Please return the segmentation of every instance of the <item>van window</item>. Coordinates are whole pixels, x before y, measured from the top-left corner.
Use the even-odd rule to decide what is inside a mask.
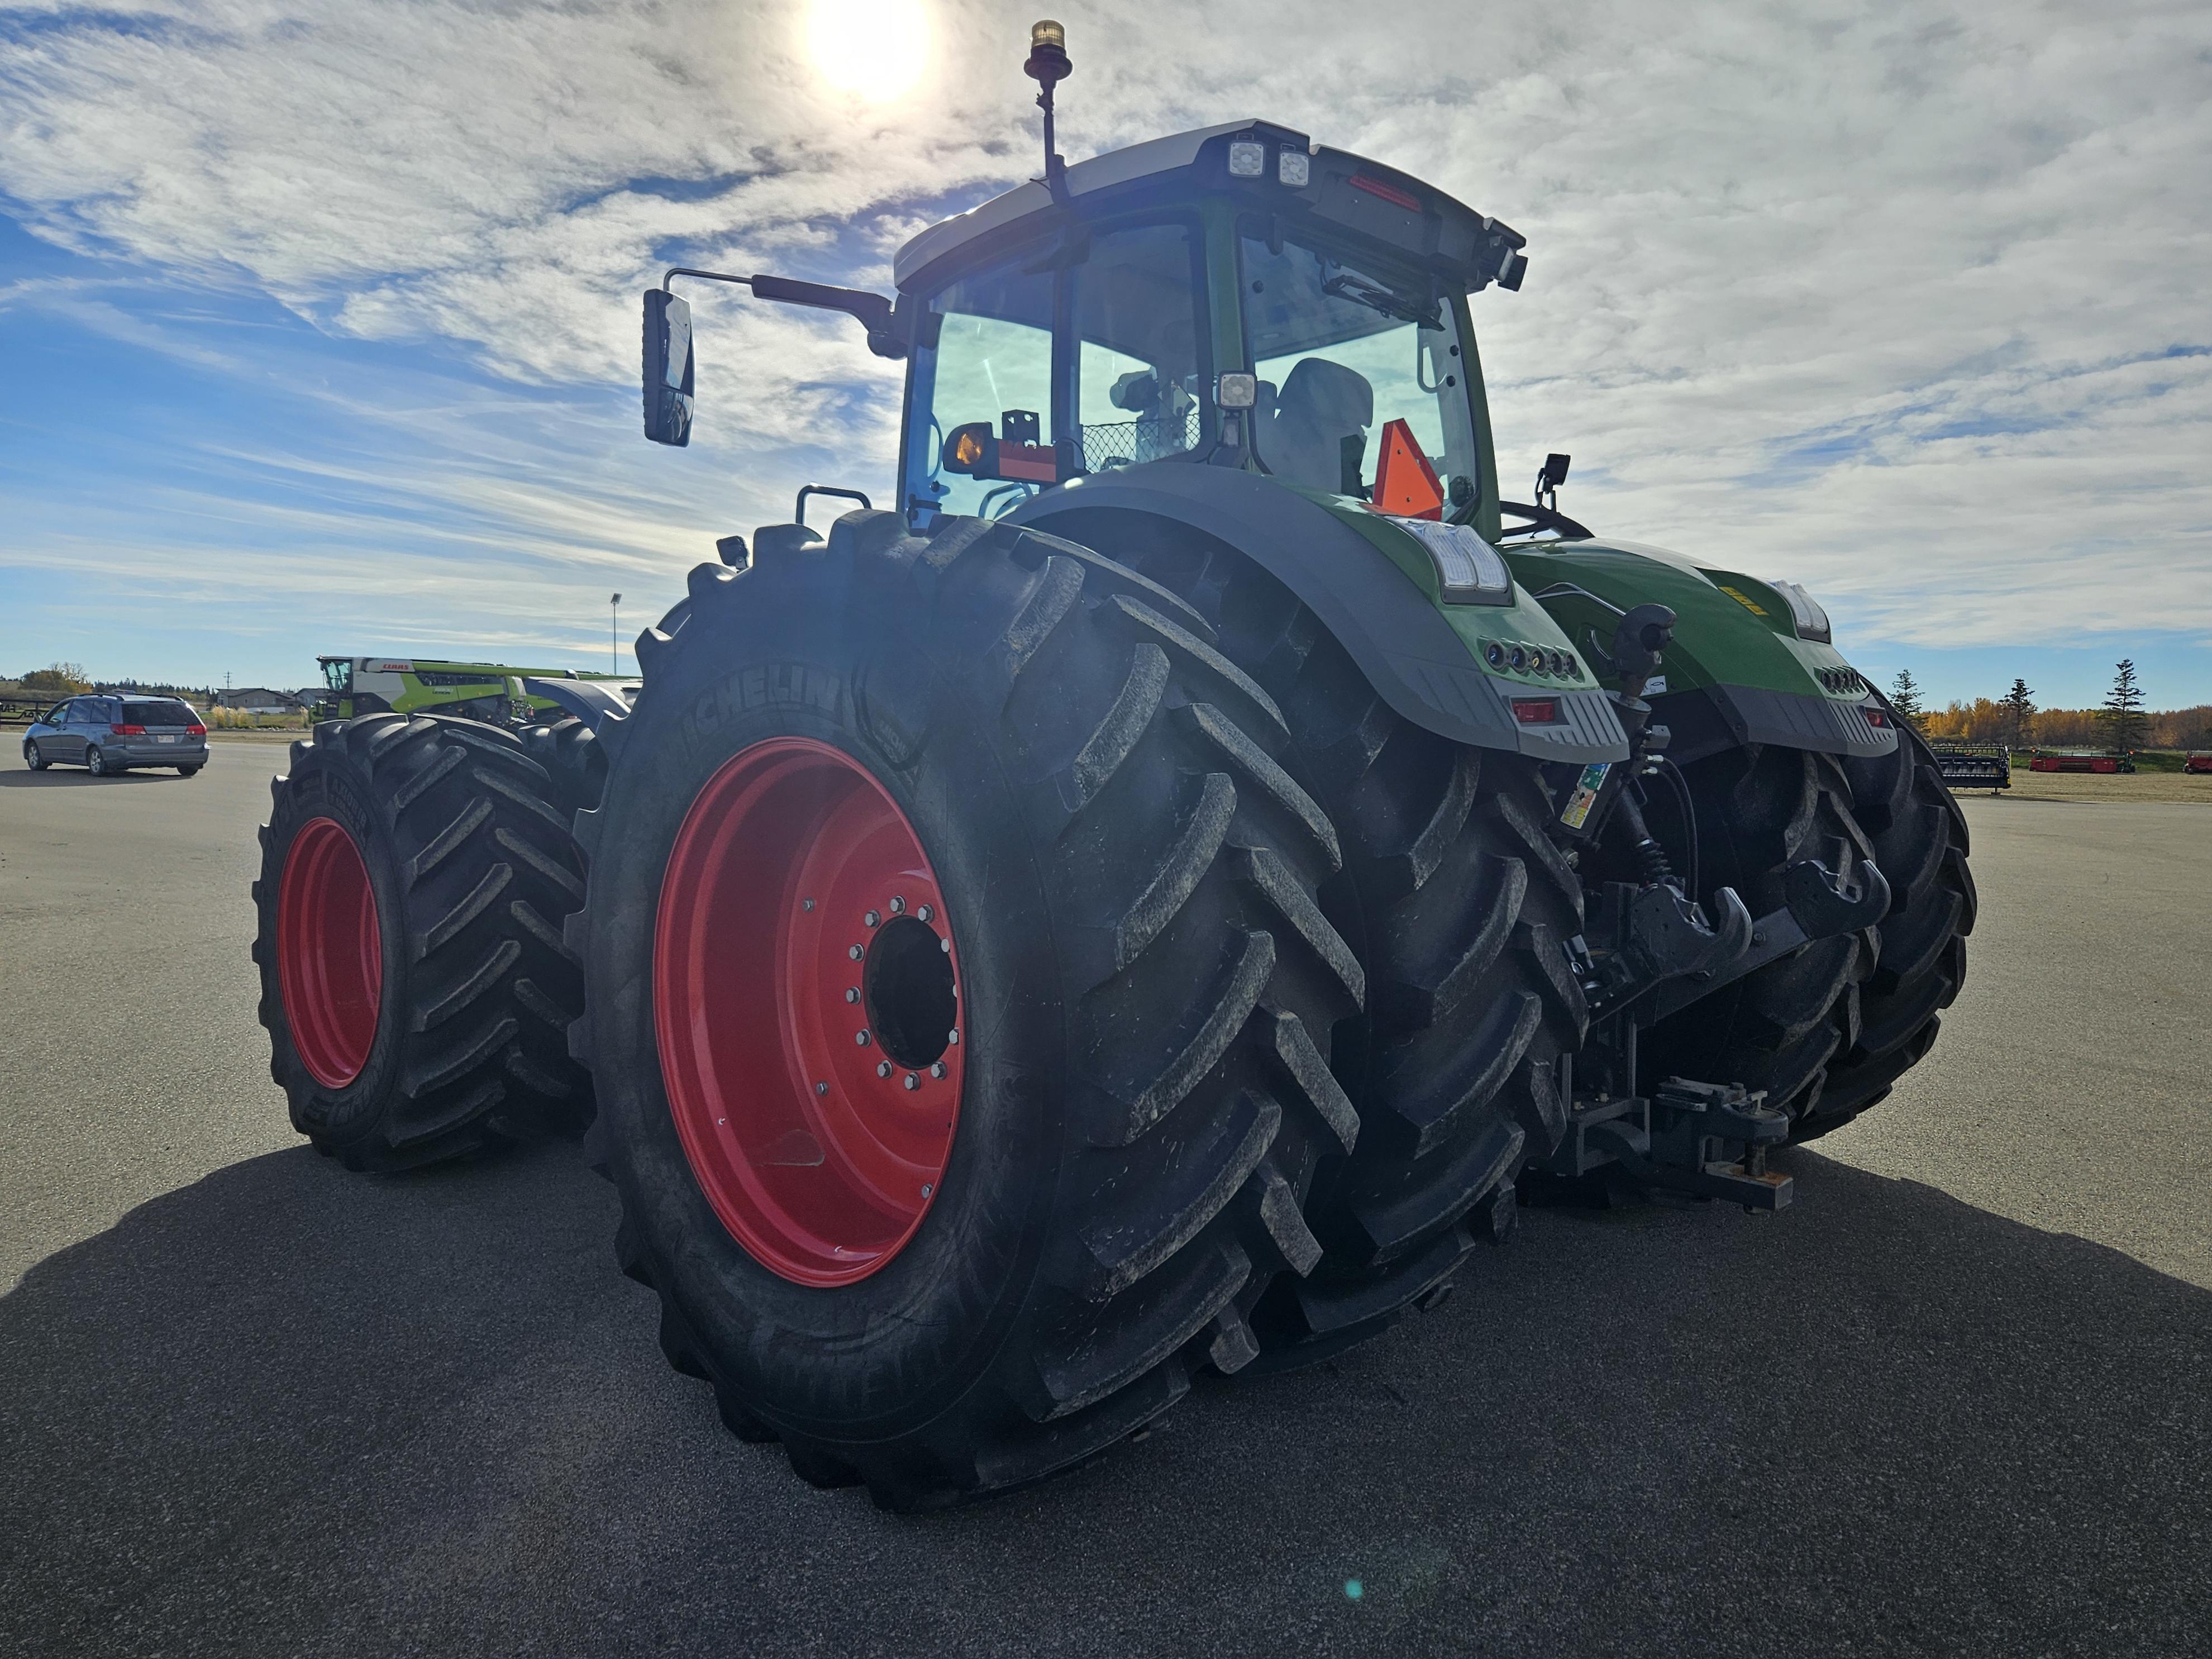
[[[179,701],[165,700],[157,702],[126,702],[124,705],[123,723],[145,726],[149,727],[185,726],[197,723],[196,718],[189,707]]]

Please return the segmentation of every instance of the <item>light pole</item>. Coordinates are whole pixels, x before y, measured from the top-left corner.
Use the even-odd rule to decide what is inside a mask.
[[[611,595],[611,672],[618,673],[618,609],[623,596],[617,592]]]

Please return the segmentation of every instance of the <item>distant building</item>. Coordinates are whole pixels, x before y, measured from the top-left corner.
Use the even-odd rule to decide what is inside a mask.
[[[218,691],[213,695],[216,706],[223,708],[260,713],[295,713],[302,711],[307,705],[294,693],[264,688],[251,687]]]

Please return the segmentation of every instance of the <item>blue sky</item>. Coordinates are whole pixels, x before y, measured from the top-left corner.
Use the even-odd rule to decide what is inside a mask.
[[[704,411],[693,448],[664,452],[640,437],[635,386],[637,293],[672,259],[879,286],[903,236],[1033,169],[1034,118],[1018,70],[1029,10],[937,0],[464,4],[0,1],[0,672],[73,659],[100,675],[301,685],[319,651],[477,652],[554,666],[605,665],[609,592],[623,591],[623,650],[720,534],[782,518],[805,481],[888,490],[897,382],[841,323],[716,296],[700,300]],[[1476,314],[1509,482],[1558,447],[1577,456],[1564,504],[1598,528],[1808,582],[1870,674],[1908,665],[1939,702],[2030,680],[2047,704],[2094,702],[2130,654],[2157,707],[2212,700],[2212,316],[2201,295],[2212,248],[2203,180],[2212,174],[2212,13],[2185,5],[1559,6],[1483,16],[1414,0],[1346,36],[1340,7],[1281,1],[1065,11],[1078,74],[1064,89],[1063,146],[1076,155],[1202,122],[1262,112],[1433,179],[1530,237],[1528,287],[1481,297]]]

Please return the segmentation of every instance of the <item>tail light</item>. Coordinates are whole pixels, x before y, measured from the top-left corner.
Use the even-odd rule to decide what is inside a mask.
[[[1516,720],[1523,724],[1559,724],[1558,699],[1514,698],[1510,700]]]
[[[1409,191],[1392,183],[1370,175],[1354,174],[1348,181],[1352,186],[1416,213],[1422,211],[1422,204],[1419,198]]]
[[[204,724],[194,724],[186,727],[186,734],[196,737],[203,737],[206,735],[207,729]]]
[[[143,725],[131,724],[112,724],[110,727],[111,732],[115,735],[131,736],[145,735],[147,730]]]

